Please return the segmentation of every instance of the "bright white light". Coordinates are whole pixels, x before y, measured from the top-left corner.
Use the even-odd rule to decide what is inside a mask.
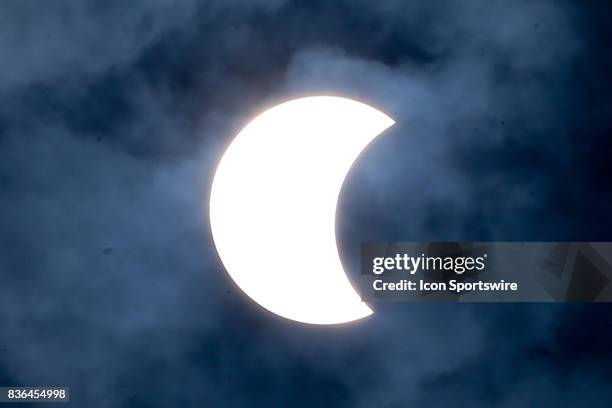
[[[336,244],[335,223],[336,206],[343,182],[354,161],[370,141],[395,122],[388,116],[370,106],[345,98],[321,96],[296,99],[277,106],[259,115],[238,134],[224,154],[215,174],[210,197],[210,222],[216,248],[226,269],[239,287],[256,302],[270,311],[286,318],[306,323],[331,324],[352,321],[369,315],[373,312],[359,297],[351,285],[342,267]]]

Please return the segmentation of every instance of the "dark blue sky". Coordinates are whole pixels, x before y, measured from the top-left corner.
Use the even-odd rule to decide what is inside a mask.
[[[310,94],[338,94],[366,101],[395,117],[398,124],[366,150],[347,179],[338,209],[339,244],[350,273],[357,273],[359,241],[524,240],[612,241],[610,154],[612,150],[612,6],[606,1],[366,1],[210,0],[58,1],[8,0],[0,3],[0,376],[0,385],[71,385],[75,406],[90,407],[479,407],[611,406],[612,400],[612,308],[606,305],[468,304],[377,304],[370,320],[338,327],[311,327],[288,322],[262,311],[236,289],[221,267],[211,243],[206,208],[212,172],[221,152],[240,127],[254,114],[280,100]]]

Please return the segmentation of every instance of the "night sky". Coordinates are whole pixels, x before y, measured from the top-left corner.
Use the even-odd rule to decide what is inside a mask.
[[[299,96],[321,94],[345,96],[369,103],[392,116],[398,122],[363,153],[346,180],[338,209],[338,243],[349,275],[358,275],[359,242],[367,241],[612,241],[612,4],[608,1],[395,0],[381,1],[196,0],[68,1],[3,0],[0,9],[0,385],[70,385],[75,407],[575,407],[610,407],[612,403],[612,306],[589,304],[374,304],[375,314],[364,321],[333,327],[310,326],[281,319],[251,302],[225,274],[212,244],[207,216],[208,195],[214,168],[225,147],[248,120],[269,106]]]

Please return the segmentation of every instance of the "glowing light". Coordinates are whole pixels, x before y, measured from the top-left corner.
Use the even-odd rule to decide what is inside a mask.
[[[352,321],[369,315],[373,312],[360,298],[351,285],[342,267],[336,244],[335,221],[336,206],[343,182],[353,163],[369,142],[395,122],[387,115],[369,106],[346,98],[319,96],[293,100],[269,109],[250,122],[234,139],[220,161],[213,182],[210,200],[210,222],[216,249],[227,271],[241,289],[256,302],[270,311],[286,318],[306,323],[331,324]]]

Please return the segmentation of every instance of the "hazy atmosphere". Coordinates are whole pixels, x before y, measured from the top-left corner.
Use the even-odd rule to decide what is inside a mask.
[[[73,406],[92,407],[515,407],[576,406],[609,407],[612,400],[612,307],[606,304],[372,304],[375,314],[366,320],[333,327],[316,327],[283,320],[249,301],[224,271],[211,241],[207,210],[209,189],[216,163],[231,139],[254,115],[279,102],[305,95],[340,95],[363,101],[391,115],[398,123],[365,150],[346,180],[338,208],[338,244],[349,274],[358,274],[360,241],[612,241],[611,199],[612,105],[612,5],[606,1],[353,1],[213,0],[55,1],[5,0],[0,7],[0,385],[54,385],[71,387]]]

